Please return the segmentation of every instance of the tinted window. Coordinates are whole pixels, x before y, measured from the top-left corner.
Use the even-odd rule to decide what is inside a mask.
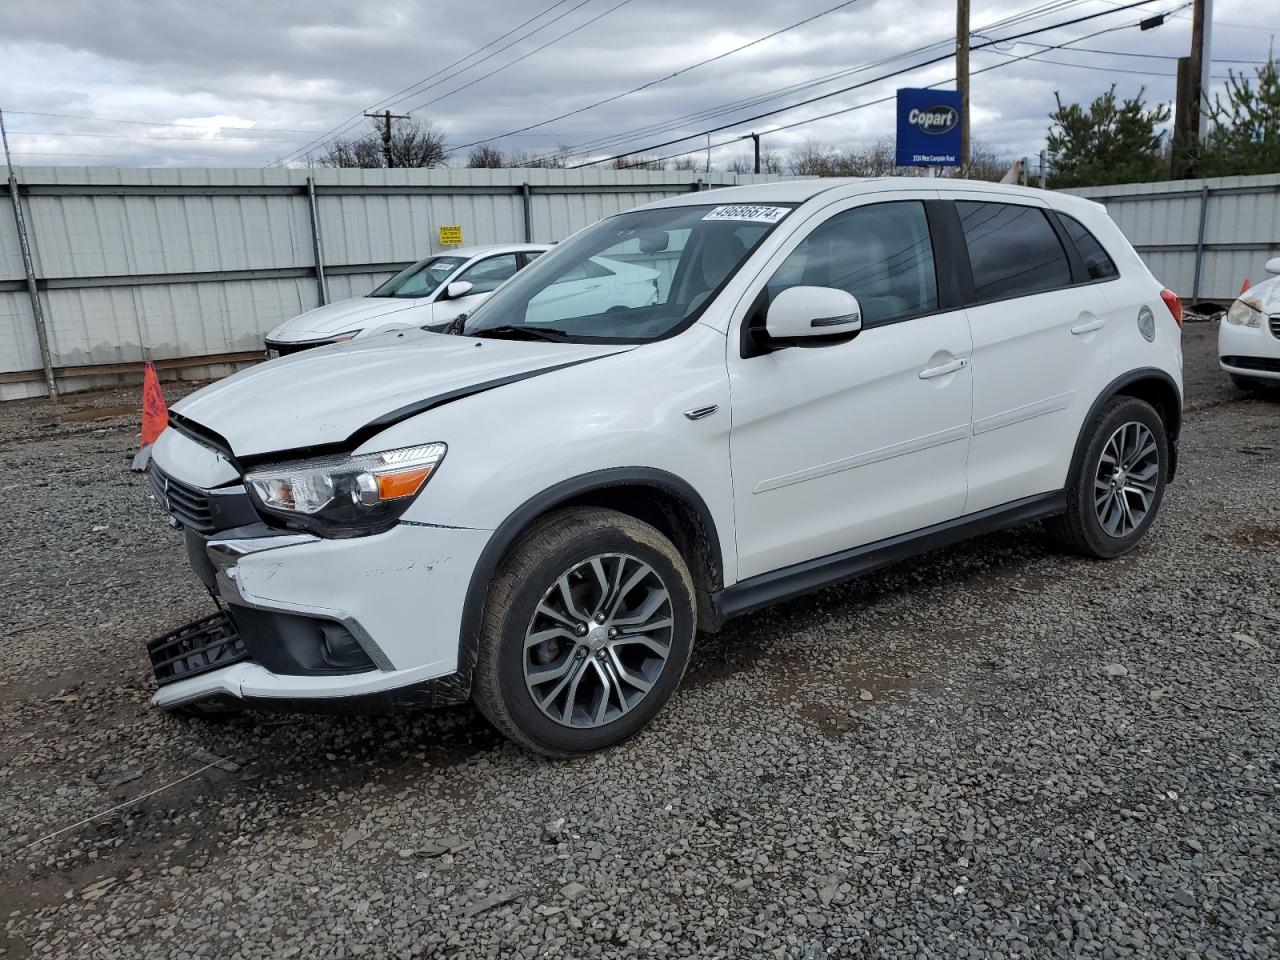
[[[1069,285],[1071,281],[1069,261],[1056,233],[1042,210],[1036,207],[1006,204],[958,201],[956,205],[961,219],[972,267],[976,300],[981,301],[1025,295]]]
[[[462,273],[457,279],[461,281],[469,281],[474,285],[469,294],[476,294],[492,292],[504,281],[516,273],[518,268],[515,254],[505,254],[483,260]]]
[[[1059,213],[1058,217],[1064,228],[1074,243],[1091,279],[1103,279],[1116,276],[1118,271],[1114,263],[1094,235],[1078,221],[1067,215]]]
[[[848,291],[858,299],[865,326],[934,311],[938,302],[934,259],[923,202],[907,201],[862,206],[836,215],[815,228],[787,258],[767,285],[770,302],[782,290],[799,285],[836,287]]]

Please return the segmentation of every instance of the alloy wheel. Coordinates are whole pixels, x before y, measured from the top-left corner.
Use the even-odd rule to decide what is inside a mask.
[[[527,689],[540,710],[556,723],[576,728],[602,727],[635,709],[645,698],[659,678],[669,657],[675,624],[670,594],[660,575],[648,564],[630,555],[613,553],[590,557],[561,574],[545,591],[526,629],[522,664]]]
[[[1104,446],[1095,474],[1094,486],[1095,510],[1103,530],[1112,537],[1123,538],[1133,532],[1143,521],[1150,511],[1155,498],[1159,477],[1159,452],[1154,436],[1145,424],[1134,421],[1123,424],[1113,433]]]

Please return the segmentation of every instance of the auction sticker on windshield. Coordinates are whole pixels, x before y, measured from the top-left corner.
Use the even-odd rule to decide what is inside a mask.
[[[715,208],[703,217],[703,221],[739,221],[758,222],[774,224],[778,222],[789,212],[790,208],[786,207],[753,205],[723,205]]]

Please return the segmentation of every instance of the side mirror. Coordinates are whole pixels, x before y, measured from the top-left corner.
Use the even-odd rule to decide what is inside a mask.
[[[1264,269],[1271,274],[1280,274],[1280,257],[1274,257],[1265,262]]]
[[[841,336],[855,333],[862,328],[861,311],[857,299],[846,291],[829,287],[797,286],[781,291],[769,306],[765,321],[765,333],[773,340],[794,340],[804,338]]]
[[[451,281],[446,290],[447,299],[456,299],[467,295],[473,289],[474,285],[471,281]]]

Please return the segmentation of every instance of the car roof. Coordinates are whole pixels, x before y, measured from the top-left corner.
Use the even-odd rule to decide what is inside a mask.
[[[1036,188],[956,178],[899,177],[845,178],[817,178],[754,184],[681,194],[648,204],[648,208],[708,204],[732,204],[804,203],[824,193],[835,199],[888,191],[936,191],[943,194],[955,192],[988,193],[994,196],[1035,198],[1056,206],[1076,207],[1081,198]]]
[[[498,244],[466,246],[444,250],[431,254],[431,256],[451,256],[464,257],[470,259],[478,256],[498,253],[532,251],[545,251],[551,249],[551,245],[547,244],[523,243],[511,243],[509,244]]]

